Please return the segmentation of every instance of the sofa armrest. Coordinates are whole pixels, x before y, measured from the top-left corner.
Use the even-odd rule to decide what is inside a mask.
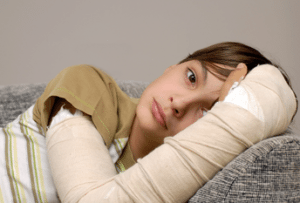
[[[267,139],[258,143],[247,150],[231,162],[211,180],[204,185],[189,201],[189,203],[204,202],[288,202],[300,202],[300,136],[287,133],[283,135]]]

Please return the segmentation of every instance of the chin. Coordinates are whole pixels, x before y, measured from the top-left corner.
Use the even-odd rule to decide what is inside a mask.
[[[147,108],[142,108],[137,111],[136,119],[138,119],[138,124],[140,129],[146,137],[153,141],[161,143],[163,143],[163,138],[164,138],[163,134],[164,134],[160,126],[153,117],[152,113],[151,111],[146,109]]]

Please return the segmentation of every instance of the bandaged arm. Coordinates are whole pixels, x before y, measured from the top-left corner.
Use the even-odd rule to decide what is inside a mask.
[[[67,119],[51,127],[47,133],[47,141],[48,155],[55,184],[60,197],[63,202],[185,202],[206,182],[213,177],[216,173],[244,150],[263,139],[279,134],[285,131],[289,125],[296,108],[295,96],[276,67],[268,65],[262,65],[252,70],[239,85],[249,94],[249,99],[252,110],[250,111],[236,104],[226,101],[217,103],[207,115],[173,137],[166,138],[164,143],[123,173],[117,175],[107,149],[100,135],[88,117],[79,116]],[[254,106],[252,102],[256,102]]]

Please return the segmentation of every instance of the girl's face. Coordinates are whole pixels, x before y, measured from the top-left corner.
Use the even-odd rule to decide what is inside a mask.
[[[136,117],[139,129],[142,134],[152,141],[162,144],[165,137],[169,136],[173,136],[193,123],[203,116],[204,111],[210,110],[215,102],[218,100],[221,88],[224,82],[219,79],[208,71],[205,80],[205,73],[199,61],[193,60],[184,63],[171,66],[157,79],[146,88],[141,97],[137,108]]]

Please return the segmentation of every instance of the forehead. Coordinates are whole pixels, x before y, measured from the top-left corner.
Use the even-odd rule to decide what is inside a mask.
[[[183,63],[186,64],[196,66],[200,68],[203,66],[201,65],[200,61],[196,60],[191,60]]]

